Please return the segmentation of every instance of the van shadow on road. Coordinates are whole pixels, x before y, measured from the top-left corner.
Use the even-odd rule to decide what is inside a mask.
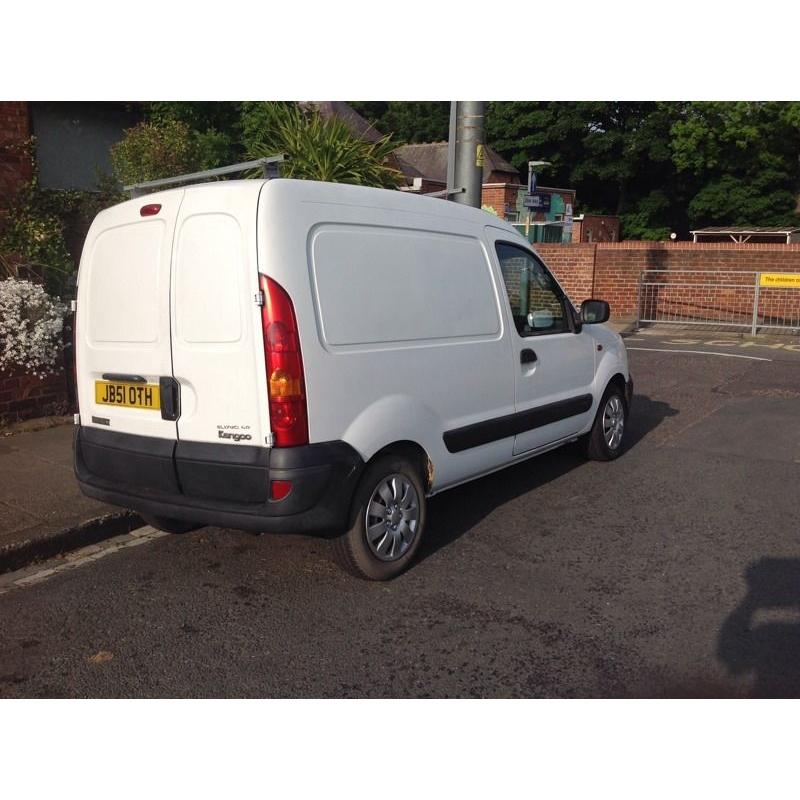
[[[432,498],[429,505],[428,533],[421,545],[417,558],[418,563],[455,541],[471,529],[496,508],[520,496],[536,489],[586,463],[580,445],[576,443],[562,447],[480,479],[450,490],[439,497]],[[631,416],[626,434],[627,438],[622,458],[635,447],[666,418],[680,413],[667,403],[636,394],[634,398]]]
[[[786,558],[763,558],[748,567],[745,573],[748,590],[742,601],[725,620],[720,629],[717,651],[717,655],[733,677],[754,673],[755,681],[750,696],[762,698],[800,697],[800,569],[800,559]]]

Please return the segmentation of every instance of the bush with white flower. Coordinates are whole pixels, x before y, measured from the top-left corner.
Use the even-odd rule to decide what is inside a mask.
[[[20,368],[31,375],[42,377],[55,371],[59,366],[62,343],[61,337],[66,309],[59,299],[49,295],[42,286],[27,280],[8,278],[0,282],[0,371],[13,371]]]

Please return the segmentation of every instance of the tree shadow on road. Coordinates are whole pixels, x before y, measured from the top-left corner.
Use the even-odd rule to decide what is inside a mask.
[[[742,601],[725,620],[720,630],[717,655],[733,677],[753,672],[755,680],[750,696],[762,698],[800,697],[800,581],[800,559],[763,558],[748,567],[745,573],[748,590]]]
[[[421,545],[418,557],[418,563],[461,537],[495,509],[519,496],[532,491],[587,463],[579,443],[562,447],[448,491],[430,501],[428,513],[428,533]],[[625,451],[621,457],[634,448],[666,418],[674,416],[679,412],[667,403],[636,394],[634,398],[626,436]]]

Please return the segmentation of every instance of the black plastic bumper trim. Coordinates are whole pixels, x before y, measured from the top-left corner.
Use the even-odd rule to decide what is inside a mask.
[[[89,496],[142,513],[213,525],[261,531],[290,532],[318,532],[346,527],[353,492],[364,465],[360,455],[345,442],[335,441],[290,448],[261,448],[253,446],[188,442],[124,434],[78,425],[74,438],[74,469],[82,491]],[[292,490],[283,500],[276,502],[269,500],[270,480],[292,481]]]
[[[526,431],[541,427],[591,410],[593,399],[591,394],[585,394],[524,411],[484,421],[448,431],[443,434],[444,443],[450,453],[454,453],[520,434]]]

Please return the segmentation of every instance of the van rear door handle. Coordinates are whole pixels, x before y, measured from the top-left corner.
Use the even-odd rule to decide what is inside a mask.
[[[527,364],[532,363],[537,361],[537,356],[534,350],[527,348],[521,350],[520,355],[520,364]]]
[[[114,381],[130,383],[145,383],[147,382],[145,377],[139,375],[112,373],[102,373],[102,379],[108,381]]]
[[[180,415],[180,384],[172,377],[160,377],[159,382],[161,405],[161,419],[173,421],[178,419]]]

